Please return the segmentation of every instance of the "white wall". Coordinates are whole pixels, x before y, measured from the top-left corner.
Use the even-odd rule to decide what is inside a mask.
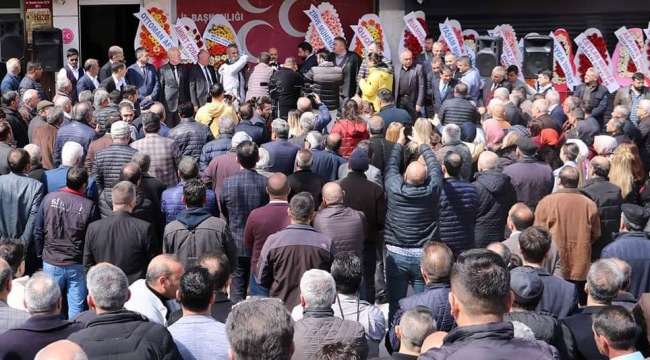
[[[400,38],[404,25],[403,18],[405,14],[405,7],[404,0],[379,0],[379,15],[387,36],[391,51],[393,65],[399,65],[399,56],[398,49]]]

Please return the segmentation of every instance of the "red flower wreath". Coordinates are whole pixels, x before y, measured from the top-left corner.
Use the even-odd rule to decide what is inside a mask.
[[[586,37],[591,41],[607,64],[609,65],[607,58],[607,48],[605,40],[597,34],[592,34]],[[578,72],[580,77],[584,82],[584,76],[588,68],[593,66],[585,54],[579,54],[579,63]]]
[[[407,29],[406,29],[404,37],[404,44],[407,49],[411,51],[414,57],[420,54],[423,50],[419,42],[415,36]],[[428,33],[428,27],[424,19],[418,18],[418,22],[422,25],[423,29]]]

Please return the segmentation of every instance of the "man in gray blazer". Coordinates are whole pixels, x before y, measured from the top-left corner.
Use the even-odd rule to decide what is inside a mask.
[[[7,304],[7,300],[11,287],[13,271],[9,264],[4,260],[0,258],[0,334],[11,328],[17,327],[27,320],[31,316],[27,312],[11,308]]]
[[[423,108],[425,93],[425,79],[424,72],[421,64],[414,64],[412,52],[406,49],[400,56],[401,67],[396,71],[395,86],[395,100],[396,106],[407,110],[413,118],[416,118]]]
[[[172,128],[179,123],[178,111],[178,104],[188,101],[188,75],[186,69],[181,63],[181,57],[180,52],[177,48],[173,48],[168,51],[169,62],[160,68],[160,89],[161,91],[160,98],[165,105],[167,117],[167,125]]]
[[[189,78],[189,90],[191,101],[196,111],[210,99],[210,90],[211,86],[219,81],[213,67],[209,65],[209,53],[205,50],[200,50],[198,57],[198,63],[191,68]]]

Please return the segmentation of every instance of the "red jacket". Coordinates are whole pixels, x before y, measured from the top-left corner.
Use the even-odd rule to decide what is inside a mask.
[[[343,157],[348,158],[359,142],[369,138],[369,135],[366,123],[360,120],[358,121],[343,119],[336,122],[332,129],[331,133],[335,133],[340,134],[342,138],[342,143],[338,153]]]

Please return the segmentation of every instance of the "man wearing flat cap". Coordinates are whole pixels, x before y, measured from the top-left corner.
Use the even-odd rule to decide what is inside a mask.
[[[517,321],[529,327],[534,334],[536,339],[543,341],[552,345],[557,349],[560,354],[560,358],[565,359],[572,358],[573,349],[571,334],[566,326],[560,323],[552,314],[542,311],[535,311],[544,291],[544,284],[536,270],[530,267],[518,267],[510,270],[510,286],[513,298],[512,308],[509,313],[504,316],[504,320],[512,322]]]
[[[51,110],[54,105],[53,103],[47,100],[42,100],[38,102],[36,108],[37,116],[33,117],[29,123],[28,130],[28,137],[31,144],[33,141],[33,133],[34,129],[47,124],[47,117]]]
[[[615,237],[614,241],[605,247],[602,252],[602,257],[607,258],[616,257],[626,262],[630,265],[631,269],[630,292],[637,298],[643,293],[650,292],[650,240],[646,232],[644,231],[650,217],[650,210],[646,208],[633,204],[623,204],[621,207],[622,211],[621,220],[621,232]]]

